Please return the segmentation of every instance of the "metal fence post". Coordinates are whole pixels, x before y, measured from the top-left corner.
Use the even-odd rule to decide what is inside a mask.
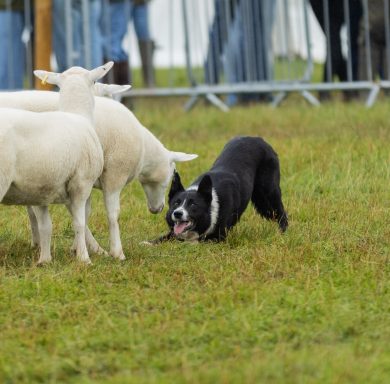
[[[73,55],[74,57],[73,48],[73,33],[72,12],[72,1],[64,1],[65,26],[66,48],[67,61],[67,65],[69,68],[73,66]]]
[[[26,69],[27,79],[29,87],[32,88],[33,86],[33,76],[32,72],[33,64],[32,43],[31,39],[32,29],[31,16],[32,18],[31,0],[24,0],[24,11],[25,27],[23,32],[23,36],[26,47],[26,66],[25,64]]]
[[[90,4],[88,0],[82,0],[82,5],[83,35],[83,41],[84,61],[85,67],[90,70],[92,66],[91,47],[90,22]]]

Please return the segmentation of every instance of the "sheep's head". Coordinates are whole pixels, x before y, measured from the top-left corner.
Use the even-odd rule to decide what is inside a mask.
[[[67,80],[71,77],[77,76],[79,79],[82,78],[91,86],[98,80],[106,75],[112,67],[114,63],[111,61],[90,71],[85,69],[81,67],[72,67],[62,73],[58,73],[41,70],[35,70],[34,74],[45,83],[56,85],[60,88],[64,83]]]
[[[80,67],[72,67],[62,73],[57,73],[40,70],[33,71],[35,75],[44,82],[51,84],[56,85],[60,88],[60,110],[68,112],[78,113],[92,120],[94,104],[95,87],[95,82],[107,74],[114,64],[113,62],[109,62],[104,65],[96,68],[90,71]]]
[[[175,170],[175,162],[191,161],[199,156],[195,154],[189,154],[181,152],[175,152],[164,150],[163,156],[160,157],[158,162],[146,173],[141,174],[139,178],[147,198],[149,210],[152,213],[159,213],[163,210],[165,203],[165,194]]]

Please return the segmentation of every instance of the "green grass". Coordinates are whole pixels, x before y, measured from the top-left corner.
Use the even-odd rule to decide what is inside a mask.
[[[226,114],[201,105],[186,115],[173,100],[143,100],[136,103],[136,114],[168,147],[175,150],[200,153],[199,159],[177,166],[186,185],[209,167],[227,140],[238,134],[259,135],[265,138],[280,155],[283,199],[290,216],[290,228],[282,236],[275,224],[261,220],[251,206],[223,244],[199,244],[168,243],[157,247],[146,247],[139,244],[142,240],[153,238],[166,230],[163,215],[149,215],[141,187],[135,182],[122,193],[121,229],[127,259],[124,263],[93,255],[93,266],[85,267],[74,261],[70,253],[72,233],[69,217],[62,207],[52,207],[54,230],[52,250],[54,262],[45,268],[34,267],[38,252],[30,250],[27,216],[22,207],[0,207],[0,383],[78,383],[245,383],[384,383],[390,381],[390,192],[390,114],[388,104],[383,102],[368,110],[358,104],[334,104],[315,109],[290,98],[283,107],[275,110],[265,106],[237,108]],[[107,248],[108,234],[100,192],[94,192],[91,228],[102,245]]]

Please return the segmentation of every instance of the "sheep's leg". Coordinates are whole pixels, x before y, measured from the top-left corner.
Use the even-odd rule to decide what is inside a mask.
[[[113,192],[109,193],[104,190],[104,198],[106,210],[108,218],[109,225],[110,241],[110,255],[121,260],[125,260],[125,256],[123,252],[120,236],[120,232],[119,227],[118,220],[120,209],[120,191]]]
[[[31,248],[35,248],[39,247],[40,238],[39,233],[39,231],[37,219],[32,206],[27,206],[27,210],[29,218],[30,223],[31,235]]]
[[[49,213],[48,206],[34,206],[34,212],[31,208],[31,211],[36,219],[37,225],[39,232],[40,257],[37,264],[40,265],[47,263],[51,261],[51,254],[50,249],[52,230],[52,224],[51,219]]]
[[[85,208],[86,200],[74,199],[70,203],[69,207],[73,220],[73,226],[75,234],[75,239],[74,241],[76,256],[78,260],[87,264],[91,264],[86,245],[85,233],[86,221],[85,212]]]
[[[86,240],[87,246],[90,251],[90,252],[98,254],[107,256],[108,254],[99,244],[96,239],[95,239],[88,226],[86,226]]]
[[[89,228],[86,224],[85,234],[86,232],[86,241],[87,247],[90,252],[99,254],[100,255],[108,255],[108,254],[99,244],[94,237]],[[89,197],[86,203],[85,211],[86,223],[87,224],[88,224],[88,220],[91,212],[91,197]],[[71,249],[75,254],[76,251],[76,238],[75,238],[72,246]],[[67,205],[67,208],[71,214],[71,210],[69,205]]]
[[[99,244],[94,237],[90,230],[88,226],[88,221],[90,216],[91,210],[91,197],[89,197],[86,203],[86,209],[85,207],[86,215],[86,240],[87,246],[90,252],[96,253],[100,255],[107,255],[107,253]]]

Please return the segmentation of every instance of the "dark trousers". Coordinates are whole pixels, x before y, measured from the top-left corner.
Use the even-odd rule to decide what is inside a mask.
[[[342,54],[340,32],[343,25],[347,23],[344,10],[344,0],[328,0],[329,10],[329,29],[327,34],[325,21],[324,6],[324,0],[310,0],[313,11],[326,37],[326,43],[330,50],[330,53],[326,55],[326,63],[324,68],[323,79],[326,82],[331,82],[336,75],[340,81],[347,81],[347,63]],[[350,40],[352,71],[352,80],[357,80],[358,76],[358,47],[359,23],[362,16],[362,6],[360,0],[348,0],[349,5],[350,27]],[[330,77],[328,67],[330,63],[331,68]]]

